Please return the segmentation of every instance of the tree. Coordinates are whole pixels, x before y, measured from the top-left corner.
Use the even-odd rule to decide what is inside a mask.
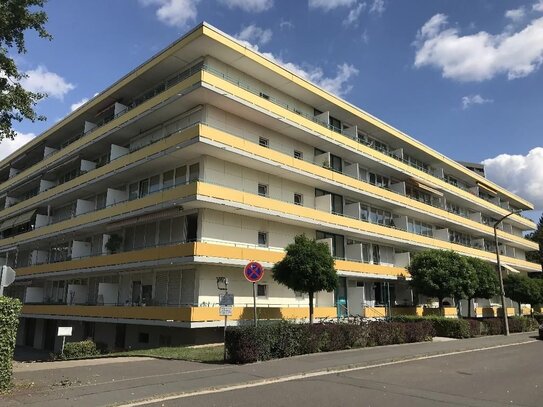
[[[519,304],[519,314],[521,314],[521,303],[533,304],[534,305],[543,302],[543,285],[541,284],[541,280],[531,279],[529,277],[519,274],[509,274],[504,279],[504,290],[507,297]]]
[[[288,245],[285,249],[286,253],[285,257],[274,265],[272,271],[274,280],[282,284],[295,291],[307,293],[309,297],[309,311],[310,323],[313,323],[313,303],[314,293],[321,291],[325,291],[330,292],[336,289],[338,282],[338,278],[333,259],[328,245],[309,238],[302,234],[295,237],[294,242]]]
[[[454,298],[456,303],[461,299],[467,299],[473,297],[475,290],[475,271],[466,258],[452,251],[436,250],[426,250],[415,254],[408,269],[411,275],[410,285],[416,292],[431,297],[436,297],[439,301],[439,308],[443,313],[443,301],[445,297],[450,297]]]
[[[526,235],[526,238],[530,240],[539,244],[539,251],[532,251],[526,253],[526,259],[529,261],[541,264],[543,265],[543,214],[539,220],[535,231],[531,233]]]
[[[469,304],[473,298],[484,298],[489,299],[500,293],[499,281],[495,267],[483,260],[472,257],[468,257],[467,260],[475,272],[475,290],[472,297],[468,299],[468,316],[471,316],[471,308]]]
[[[30,8],[42,8],[46,0],[1,0],[0,5],[0,141],[5,138],[13,139],[16,133],[12,126],[13,121],[21,122],[24,118],[33,121],[40,120],[45,120],[45,117],[37,115],[34,109],[37,102],[47,95],[28,91],[21,86],[20,81],[27,76],[18,70],[15,60],[8,55],[15,50],[20,54],[26,53],[24,35],[26,30],[35,30],[41,38],[52,39],[51,35],[45,30],[44,25],[48,19],[45,11],[31,11]]]

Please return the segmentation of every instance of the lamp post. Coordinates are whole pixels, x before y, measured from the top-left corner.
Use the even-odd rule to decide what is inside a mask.
[[[509,329],[507,311],[504,287],[503,278],[501,270],[501,266],[497,230],[498,225],[504,220],[510,216],[514,214],[518,214],[520,211],[512,211],[498,220],[494,225],[493,229],[494,229],[495,248],[497,263],[497,267],[500,286],[501,296],[502,309],[503,313],[504,329],[504,335],[509,336]]]

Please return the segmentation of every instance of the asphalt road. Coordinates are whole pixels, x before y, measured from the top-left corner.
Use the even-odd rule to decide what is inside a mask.
[[[543,406],[543,373],[542,362],[543,341],[534,341],[533,334],[518,334],[507,338],[502,336],[453,341],[402,345],[317,354],[240,366],[203,364],[183,361],[153,360],[112,360],[108,363],[94,364],[90,361],[27,365],[17,369],[15,376],[18,387],[10,396],[0,396],[0,406],[36,405],[42,407],[123,405],[128,406],[278,406],[411,406],[502,406],[506,405]]]
[[[153,403],[148,406],[186,406],[198,407],[221,406],[314,406],[378,406],[382,407],[471,406],[485,407],[496,406],[543,406],[543,373],[542,342],[518,346],[435,358],[324,376],[240,390],[230,391]]]

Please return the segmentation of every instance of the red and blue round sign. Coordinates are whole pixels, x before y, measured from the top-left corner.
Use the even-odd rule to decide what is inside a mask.
[[[244,275],[246,279],[250,282],[256,283],[262,279],[264,275],[264,270],[263,266],[259,263],[254,261],[251,261],[245,266],[244,271]]]

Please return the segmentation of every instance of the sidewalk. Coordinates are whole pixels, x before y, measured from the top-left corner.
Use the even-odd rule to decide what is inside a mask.
[[[423,356],[434,355],[506,345],[533,342],[536,333],[525,333],[508,336],[496,336],[452,341],[394,345],[384,347],[366,348],[301,356],[245,365],[215,365],[181,361],[138,359],[122,363],[117,362],[84,366],[62,367],[53,363],[50,370],[28,371],[18,371],[15,375],[18,384],[33,382],[33,386],[26,391],[21,389],[8,399],[6,406],[17,406],[25,404],[36,404],[40,406],[97,406],[128,403],[132,400],[139,400],[160,395],[181,393],[274,379],[320,371],[332,371],[348,367],[359,367],[411,359]]]

